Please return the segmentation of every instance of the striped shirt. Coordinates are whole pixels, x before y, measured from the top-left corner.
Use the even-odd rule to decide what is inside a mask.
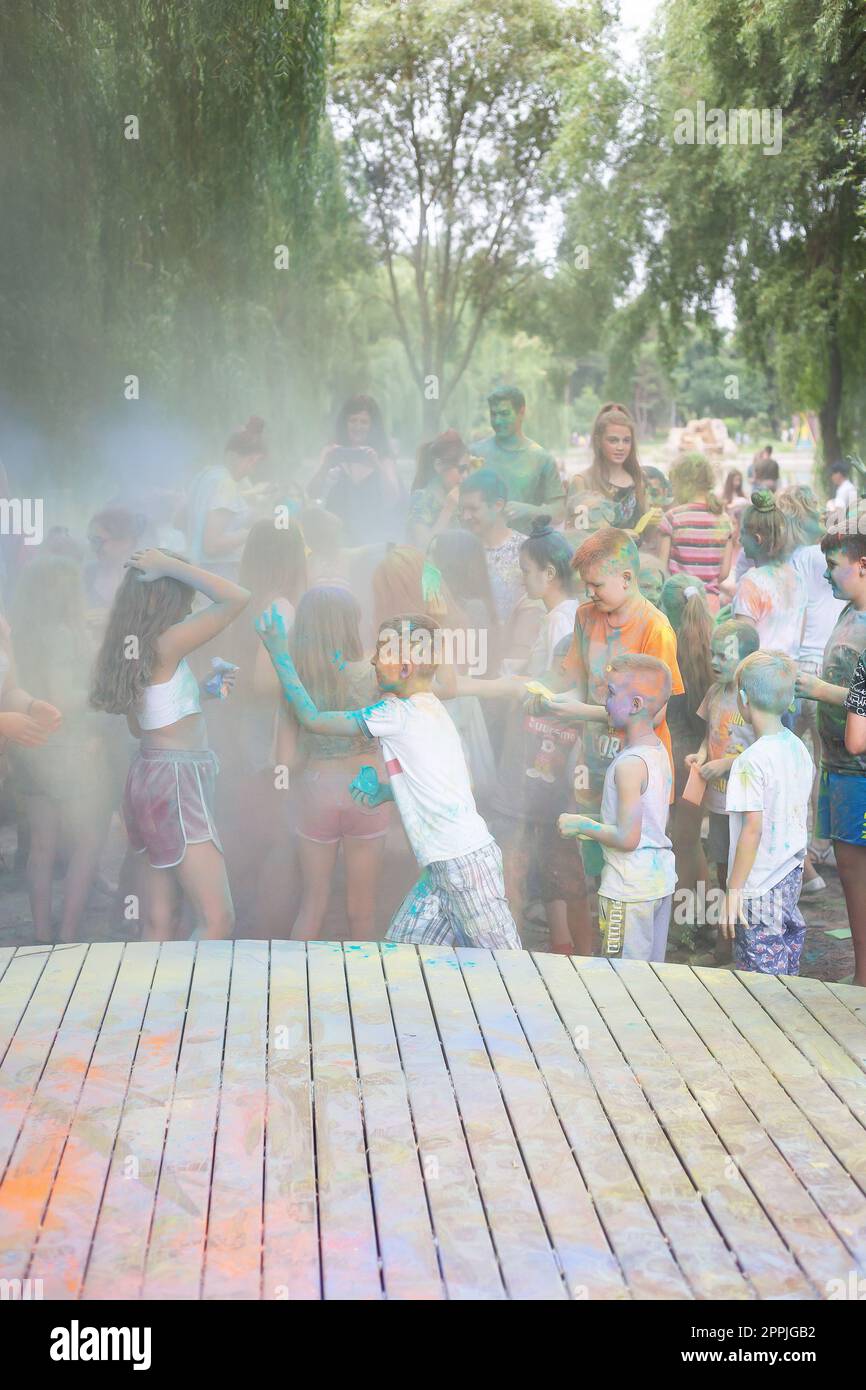
[[[672,507],[666,512],[659,525],[659,532],[671,538],[669,565],[671,574],[682,572],[700,578],[711,592],[718,592],[720,570],[726,545],[732,534],[732,522],[725,513],[714,513],[706,503],[695,502]]]

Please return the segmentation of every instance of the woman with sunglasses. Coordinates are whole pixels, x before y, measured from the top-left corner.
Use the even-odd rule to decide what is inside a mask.
[[[473,462],[458,430],[449,429],[432,440],[422,444],[418,450],[416,472],[409,503],[407,537],[408,543],[425,553],[432,538],[458,523],[459,486],[472,470]]]

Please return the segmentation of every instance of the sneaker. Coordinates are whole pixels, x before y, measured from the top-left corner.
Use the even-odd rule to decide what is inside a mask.
[[[816,894],[822,891],[826,888],[826,882],[819,874],[811,879],[803,882],[801,889],[801,896],[805,894]]]
[[[821,848],[809,847],[809,854],[814,864],[820,864],[835,868],[836,867],[835,854],[831,843],[825,848]]]

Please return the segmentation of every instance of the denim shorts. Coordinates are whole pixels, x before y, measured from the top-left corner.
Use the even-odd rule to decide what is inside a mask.
[[[851,775],[834,773],[822,767],[820,777],[815,832],[816,838],[836,840],[857,845],[866,845],[866,778],[858,774]]]

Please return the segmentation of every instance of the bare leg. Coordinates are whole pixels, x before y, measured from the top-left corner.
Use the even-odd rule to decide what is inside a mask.
[[[65,804],[62,813],[64,837],[68,846],[68,863],[64,886],[63,907],[59,939],[65,943],[77,940],[107,834],[110,816],[104,803],[88,799],[79,802]]]
[[[544,902],[545,909],[550,939],[551,950],[555,952],[573,952],[574,946],[569,926],[567,905],[564,899],[557,899]]]
[[[205,939],[231,939],[234,930],[235,914],[223,856],[212,840],[188,846],[183,860],[174,870],[182,890],[192,906]]]
[[[154,868],[142,855],[139,866],[139,892],[141,911],[141,939],[147,941],[170,941],[176,939],[181,917],[181,898],[179,885],[173,868]]]
[[[299,837],[298,843],[303,885],[303,895],[300,909],[296,918],[292,932],[292,940],[312,940],[316,938],[322,927],[328,906],[339,843],[326,844]]]
[[[838,870],[845,898],[855,957],[854,985],[866,986],[866,845],[860,845],[834,840],[833,845]]]
[[[346,894],[347,914],[351,938],[356,941],[370,941],[378,939],[375,927],[375,913],[378,886],[384,851],[384,836],[368,839],[348,838],[343,840],[343,847],[346,878]]]
[[[672,840],[676,860],[677,890],[688,888],[695,892],[699,881],[707,882],[708,871],[700,837],[700,833],[703,814],[702,808],[681,801],[674,808]]]
[[[36,944],[49,944],[53,941],[52,918],[52,894],[53,872],[60,836],[60,819],[58,805],[45,796],[26,796],[24,800],[29,831],[29,849],[26,874]]]

